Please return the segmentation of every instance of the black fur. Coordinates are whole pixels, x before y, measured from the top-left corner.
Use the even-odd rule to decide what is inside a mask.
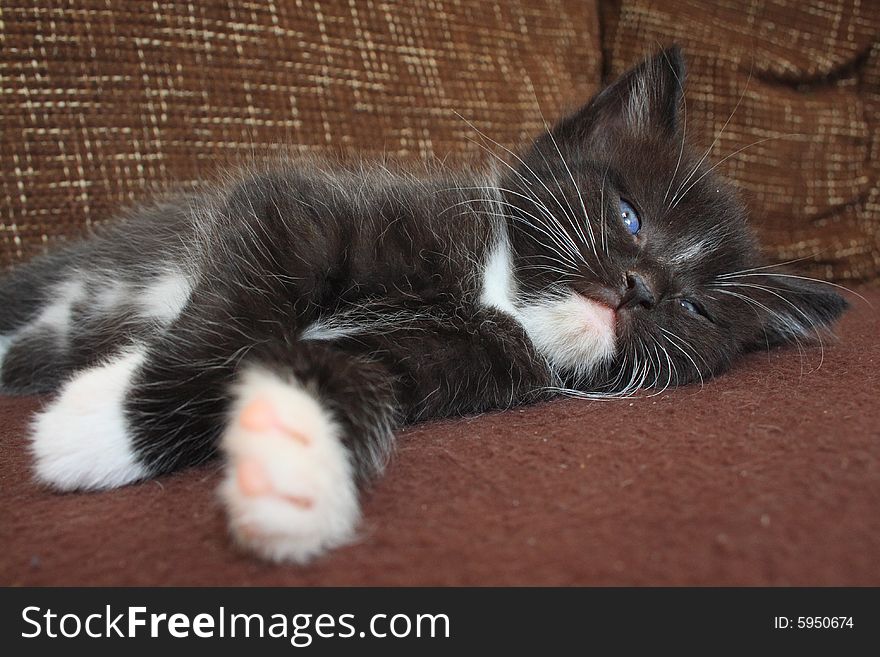
[[[765,268],[737,194],[686,143],[680,113],[685,71],[680,52],[675,47],[645,61],[499,168],[495,177],[439,172],[418,177],[377,167],[340,167],[327,172],[319,162],[280,162],[202,194],[169,200],[139,210],[90,239],[23,265],[0,282],[0,333],[12,340],[0,372],[4,390],[53,390],[69,375],[138,342],[146,345],[147,357],[128,394],[125,410],[139,457],[152,473],[165,472],[213,457],[230,405],[231,387],[244,367],[261,367],[310,388],[341,423],[362,482],[377,474],[391,449],[391,431],[402,422],[502,408],[546,397],[557,388],[613,395],[631,387],[682,384],[723,371],[743,351],[806,338],[830,325],[845,310],[845,300],[824,286]],[[616,357],[586,372],[563,366],[537,351],[523,327],[509,314],[481,302],[482,270],[503,229],[508,235],[521,299],[537,298],[551,290],[572,290],[618,308]],[[193,285],[188,303],[167,323],[139,312],[139,297],[170,267],[185,273]],[[66,336],[39,320],[59,283],[81,280]],[[309,327],[341,317],[362,327],[336,339],[302,340]],[[624,229],[618,216],[621,197],[636,207],[644,227],[635,238]],[[131,296],[101,311],[100,290],[122,282]],[[576,244],[583,259],[570,269],[560,257],[560,239]],[[547,236],[549,221],[569,237]],[[694,257],[683,257],[696,243],[704,245]],[[683,308],[685,298],[697,312]]]

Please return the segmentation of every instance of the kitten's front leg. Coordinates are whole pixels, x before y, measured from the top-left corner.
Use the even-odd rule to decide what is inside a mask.
[[[392,446],[394,428],[402,418],[413,419],[485,411],[537,398],[550,379],[546,366],[533,352],[520,328],[510,319],[488,310],[461,311],[458,305],[420,310],[410,321],[400,318],[392,331],[366,331],[332,341],[299,341],[292,346],[277,343],[254,350],[240,376],[222,445],[228,463],[221,494],[229,514],[231,531],[239,543],[268,559],[303,561],[352,538],[359,517],[358,488],[380,472]]]
[[[219,492],[229,515],[230,529],[238,544],[270,560],[304,562],[326,550],[350,541],[360,518],[359,486],[380,472],[390,451],[397,414],[395,401],[387,374],[375,363],[339,352],[327,344],[302,342],[290,350],[263,353],[243,369],[234,388],[234,399],[221,443],[227,469]]]
[[[219,493],[228,513],[230,532],[240,545],[267,559],[305,561],[325,550],[344,543],[350,539],[359,519],[359,502],[352,460],[342,441],[343,428],[316,395],[299,381],[255,366],[243,374],[237,388],[237,397],[221,442],[226,459],[225,474]]]

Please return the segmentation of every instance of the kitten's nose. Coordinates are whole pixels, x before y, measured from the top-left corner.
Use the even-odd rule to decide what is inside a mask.
[[[632,308],[643,308],[650,309],[656,304],[656,298],[654,292],[649,286],[644,278],[636,272],[631,271],[626,274],[627,289],[617,309]]]

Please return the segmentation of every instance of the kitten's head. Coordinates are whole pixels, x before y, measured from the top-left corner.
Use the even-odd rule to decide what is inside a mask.
[[[536,346],[557,370],[582,388],[619,392],[637,387],[675,385],[707,377],[726,368],[737,355],[752,349],[817,337],[843,312],[847,303],[827,285],[799,278],[763,262],[744,207],[730,183],[723,179],[702,152],[695,152],[686,141],[683,105],[684,64],[679,49],[671,48],[637,66],[543,135],[501,176],[500,208],[508,216],[514,255],[518,315]]]

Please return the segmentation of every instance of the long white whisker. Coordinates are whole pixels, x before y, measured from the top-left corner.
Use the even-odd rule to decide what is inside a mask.
[[[801,136],[801,133],[787,133],[789,134],[777,135],[761,139],[744,146],[730,154],[722,158],[690,184],[681,194],[677,194],[676,198],[670,207],[675,208],[678,204],[692,188],[719,166],[732,157],[737,155],[747,149],[763,143],[777,139],[795,136]]]
[[[610,165],[607,165],[604,171],[600,191],[600,198],[601,214],[600,221],[601,239],[604,253],[608,256],[609,252],[607,238],[607,231],[606,226],[607,220],[606,213],[606,209],[604,201],[604,193],[607,174]]]
[[[700,160],[679,188],[671,202],[672,207],[676,206],[679,199],[685,194],[681,194],[681,190],[698,170],[709,155],[738,109],[748,89],[752,75],[751,69],[743,91],[731,113],[719,132],[716,135],[713,141]]]
[[[592,229],[591,223],[581,191],[562,153],[554,136],[545,122],[545,128],[552,141],[560,160],[564,166],[575,189],[583,212],[584,218],[589,234],[589,242],[580,227],[576,221],[576,227],[586,245],[592,249],[597,262],[604,270],[604,266],[597,252],[594,233]]]
[[[571,171],[545,118],[533,86],[530,84],[531,89],[535,99],[535,105],[538,111],[547,134],[550,138],[558,155],[568,174],[577,193],[587,226],[590,233],[590,241],[588,242],[579,224],[575,220],[575,227],[584,243],[592,248],[598,263],[599,259],[595,246],[595,240],[590,222],[581,191]],[[560,188],[560,191],[568,202],[567,198]],[[572,217],[576,214],[572,208]]]
[[[873,304],[866,298],[860,294],[845,286],[814,278],[798,275],[778,273],[772,273],[768,274],[760,273],[737,273],[735,274],[724,274],[717,277],[719,279],[726,279],[748,277],[769,277],[798,279],[831,286],[845,291],[857,297],[863,301],[873,309]]]
[[[582,255],[578,250],[567,234],[562,233],[552,224],[519,207],[496,198],[490,199],[469,199],[452,205],[444,209],[444,213],[457,207],[466,205],[471,206],[475,203],[487,202],[491,205],[505,206],[517,210],[517,214],[513,216],[487,210],[470,210],[475,213],[504,218],[510,218],[520,221],[529,225],[546,236],[561,250],[560,255],[564,255],[573,267],[577,268],[576,259],[582,259]],[[510,190],[503,191],[531,200],[527,197]],[[526,221],[520,214],[525,215],[534,220],[537,224]],[[484,187],[464,188],[485,191]]]
[[[820,252],[807,256],[773,264],[745,269],[730,272],[719,275],[718,278],[724,278],[736,274],[747,273],[777,268],[812,259],[818,256]]]
[[[816,369],[820,369],[824,361],[824,344],[820,330],[813,319],[808,316],[805,312],[790,300],[785,298],[780,292],[785,290],[755,284],[731,282],[719,282],[712,285],[716,290],[718,286],[729,287],[737,287],[753,289],[766,292],[778,298],[789,306],[804,319],[816,337],[820,347],[820,362]]]
[[[541,232],[548,236],[566,255],[573,263],[579,260],[583,262],[583,256],[567,233],[556,229],[555,225],[530,213],[515,205],[506,201],[495,201],[498,205],[509,208],[515,212],[503,215],[522,222],[521,214],[525,215],[539,224],[535,225],[527,222],[525,222],[537,229],[541,227]],[[516,196],[522,196],[517,193],[510,190],[504,190]]]
[[[462,116],[456,111],[456,115],[484,139],[494,144],[516,159],[531,175],[535,182],[539,183],[556,203],[560,208],[564,215],[568,216],[564,208],[559,200],[546,184],[522,158],[511,150],[498,142],[487,136],[469,121]],[[508,167],[522,177],[524,176],[508,165]],[[586,266],[590,266],[582,256],[581,256]],[[558,222],[558,219],[554,218]]]
[[[592,269],[580,250],[570,236],[559,223],[557,219],[541,204],[536,203],[534,199],[513,190],[498,188],[503,191],[512,195],[534,203],[539,209],[543,209],[542,214],[546,215],[548,219],[553,221],[554,229],[554,233],[562,240],[568,244],[567,249],[571,255],[580,260],[586,267],[592,271]],[[505,201],[498,202],[511,208],[522,212],[522,209],[517,206]],[[548,222],[543,223],[549,230]],[[533,215],[529,215],[533,218],[538,219]]]
[[[676,334],[662,327],[658,327],[667,337],[670,343],[685,355],[693,366],[700,380],[701,390],[704,386],[704,381],[701,371],[696,362],[684,348],[678,344],[679,340],[684,347],[689,347],[697,357],[703,360],[704,365],[707,365],[704,359],[701,358],[692,345],[690,345],[682,338]]]
[[[678,157],[677,162],[670,180],[666,191],[664,195],[664,203],[666,202],[670,191],[682,161],[684,148],[686,141],[687,115],[687,104],[683,84],[672,65],[669,61],[664,52],[664,57],[671,69],[681,92],[683,104],[683,126]]]
[[[786,325],[785,318],[775,311],[764,304],[749,296],[722,289],[714,288],[720,293],[737,298],[743,301],[748,305],[753,306],[777,318],[783,327]],[[795,333],[791,333],[790,336],[795,343],[799,353],[801,369],[802,376],[804,372],[804,361],[806,354],[803,344]],[[766,341],[766,329],[764,332]]]

